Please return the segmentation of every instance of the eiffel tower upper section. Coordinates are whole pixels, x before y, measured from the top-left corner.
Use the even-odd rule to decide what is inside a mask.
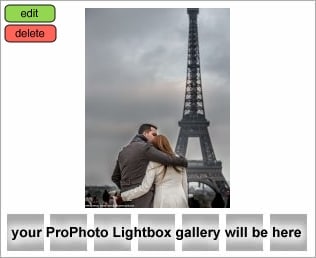
[[[187,69],[186,88],[184,105],[183,112],[183,122],[188,121],[194,121],[198,120],[200,122],[204,121],[208,123],[205,118],[205,114],[203,100],[201,75],[200,60],[199,48],[198,31],[197,16],[199,12],[199,8],[188,8],[187,12],[189,16],[189,27],[188,48],[187,65]]]

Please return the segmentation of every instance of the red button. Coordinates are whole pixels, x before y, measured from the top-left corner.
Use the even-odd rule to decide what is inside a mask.
[[[5,28],[5,40],[9,42],[54,42],[56,39],[56,27],[53,25],[7,25]]]

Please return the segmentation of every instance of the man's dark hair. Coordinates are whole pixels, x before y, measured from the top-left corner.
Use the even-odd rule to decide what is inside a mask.
[[[157,126],[150,124],[143,124],[139,127],[138,134],[142,134],[146,131],[151,130],[151,126],[152,127],[156,129],[157,129]]]

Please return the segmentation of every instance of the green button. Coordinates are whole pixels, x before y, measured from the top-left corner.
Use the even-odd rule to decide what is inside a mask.
[[[33,22],[31,23],[38,22],[53,22],[55,19],[55,7],[52,5],[7,5],[5,8],[5,20],[8,22]]]

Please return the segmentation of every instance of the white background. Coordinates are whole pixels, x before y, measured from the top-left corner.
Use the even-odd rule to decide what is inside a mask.
[[[205,2],[40,2],[56,6],[56,19],[53,23],[57,28],[57,40],[53,43],[8,43],[4,41],[4,28],[7,23],[1,18],[1,187],[1,243],[3,256],[88,256],[116,255],[131,256],[165,256],[168,252],[94,253],[88,242],[89,252],[56,252],[6,252],[6,214],[45,214],[45,220],[52,214],[88,214],[88,224],[96,213],[127,213],[125,209],[89,210],[83,209],[85,175],[85,8],[109,7],[114,8],[162,7],[181,8],[195,7],[204,8],[230,8],[231,35],[230,39],[231,51],[231,170],[230,174],[231,192],[231,209],[167,210],[131,210],[135,224],[138,213],[177,213],[176,225],[182,213],[211,213],[220,214],[220,224],[224,226],[225,214],[264,214],[264,222],[268,228],[269,214],[293,214],[300,213],[308,215],[308,252],[218,252],[194,254],[204,256],[311,256],[315,254],[315,68],[315,5],[314,1],[304,2]],[[2,15],[6,4],[27,4],[23,2],[2,1],[1,6]],[[181,256],[181,251],[169,254]],[[222,238],[220,246],[224,243]]]

